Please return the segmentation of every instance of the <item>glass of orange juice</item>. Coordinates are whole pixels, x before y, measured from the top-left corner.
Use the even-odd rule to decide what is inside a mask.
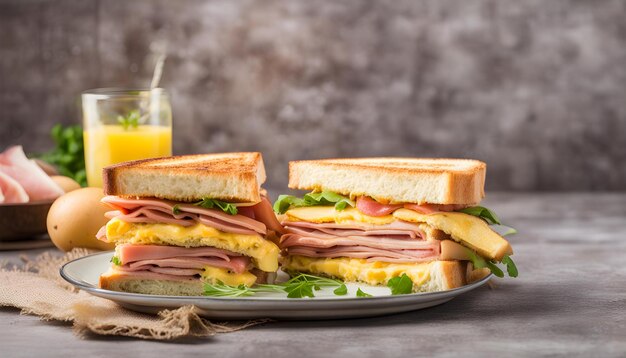
[[[102,167],[126,161],[167,156],[172,156],[172,115],[170,101],[167,93],[163,88],[145,89],[126,89],[104,88],[86,91],[82,95],[83,123],[85,159],[88,185],[92,187],[102,187]]]

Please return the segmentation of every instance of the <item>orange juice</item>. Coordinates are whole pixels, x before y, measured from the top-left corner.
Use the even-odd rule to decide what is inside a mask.
[[[102,187],[102,167],[126,161],[167,156],[172,156],[172,131],[171,126],[147,125],[140,125],[135,128],[126,129],[120,125],[102,125],[84,130],[85,160],[88,184],[91,187]]]

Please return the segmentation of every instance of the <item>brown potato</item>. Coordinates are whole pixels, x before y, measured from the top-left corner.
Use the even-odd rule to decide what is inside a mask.
[[[48,212],[47,221],[48,234],[55,245],[65,252],[77,247],[104,250],[110,250],[114,249],[114,244],[106,243],[96,239],[96,235],[99,229],[107,223],[108,219],[104,217],[104,213],[110,210],[105,205],[100,202],[104,195],[101,188],[81,188],[70,192],[58,198],[53,204]]]

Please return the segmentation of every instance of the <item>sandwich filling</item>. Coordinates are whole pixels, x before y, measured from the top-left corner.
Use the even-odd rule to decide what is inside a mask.
[[[266,238],[267,230],[280,232],[282,228],[276,219],[266,198],[254,205],[238,206],[232,214],[217,208],[208,208],[197,205],[158,199],[131,199],[114,196],[108,196],[101,200],[112,208],[106,215],[111,220],[98,232],[98,238],[104,241],[116,243],[116,252],[111,269],[115,274],[131,278],[152,280],[187,281],[199,280],[213,284],[219,282],[230,285],[250,285],[267,281],[278,268],[279,247]]]
[[[385,284],[389,279],[407,273],[416,285],[415,290],[420,291],[419,282],[423,281],[423,264],[439,261],[454,260],[471,260],[477,256],[499,261],[512,252],[509,242],[491,229],[483,219],[459,211],[468,205],[447,205],[402,203],[384,204],[365,196],[359,197],[354,201],[344,198],[350,202],[342,207],[327,202],[317,203],[303,199],[291,200],[292,204],[285,210],[281,220],[286,232],[280,239],[280,246],[285,256],[282,265],[288,269],[327,275],[374,284]],[[331,197],[339,194],[323,192],[321,196]],[[273,208],[280,212],[280,198]],[[417,271],[408,269],[414,266]]]

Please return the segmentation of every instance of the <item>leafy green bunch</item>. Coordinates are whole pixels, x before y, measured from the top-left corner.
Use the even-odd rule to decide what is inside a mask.
[[[60,124],[56,124],[51,131],[51,136],[55,143],[55,149],[37,156],[44,161],[55,166],[61,175],[70,177],[83,186],[87,185],[84,154],[83,131],[81,126],[77,125],[64,127]]]

